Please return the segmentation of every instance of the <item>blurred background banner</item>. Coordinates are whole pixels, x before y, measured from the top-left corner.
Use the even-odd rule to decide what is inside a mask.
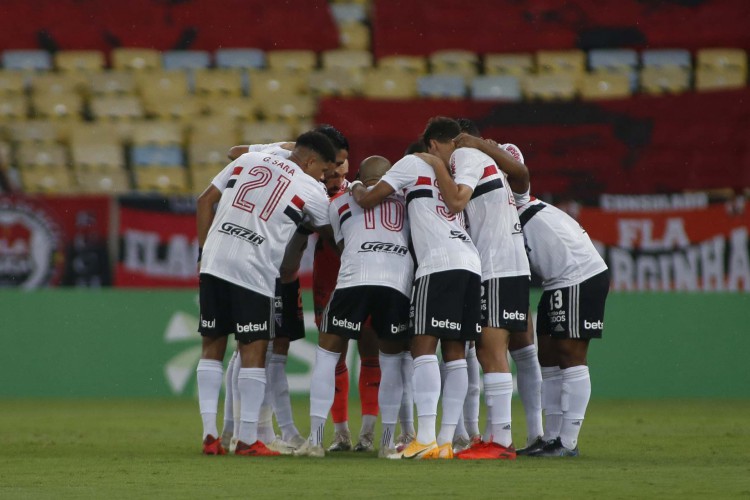
[[[106,197],[83,197],[0,195],[0,286],[29,289],[55,285],[104,286],[112,284],[107,241],[110,224],[110,199]]]

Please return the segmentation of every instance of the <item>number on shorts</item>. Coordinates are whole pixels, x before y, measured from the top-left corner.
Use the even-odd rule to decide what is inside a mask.
[[[562,295],[562,290],[556,290],[550,297],[550,309],[555,310],[562,309],[563,304]]]

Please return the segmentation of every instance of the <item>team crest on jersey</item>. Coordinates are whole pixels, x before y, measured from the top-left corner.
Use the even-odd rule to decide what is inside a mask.
[[[377,252],[394,254],[402,256],[408,254],[408,248],[402,245],[398,245],[393,243],[380,242],[374,241],[376,242],[363,242],[358,253],[367,252]]]
[[[263,243],[266,238],[251,230],[230,222],[224,222],[218,232],[239,238],[257,247]]]

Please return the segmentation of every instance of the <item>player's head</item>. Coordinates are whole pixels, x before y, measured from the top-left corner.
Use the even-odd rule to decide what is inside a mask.
[[[405,151],[405,155],[410,155],[416,153],[423,153],[427,152],[424,142],[420,139],[410,144]]]
[[[477,137],[481,137],[480,131],[475,122],[467,118],[457,118],[456,120],[459,125],[461,132]]]
[[[361,162],[359,170],[359,178],[365,186],[370,186],[376,184],[380,179],[391,167],[391,163],[385,158],[381,156],[370,156]]]
[[[336,168],[327,173],[324,181],[329,195],[332,196],[339,192],[349,170],[348,155],[349,157],[349,143],[346,137],[337,129],[331,125],[325,124],[321,124],[313,130],[321,133],[329,139],[336,150]]]
[[[327,173],[335,168],[336,153],[334,147],[331,142],[326,136],[319,132],[309,131],[301,135],[296,139],[294,149],[290,159],[296,163],[309,175],[318,180],[322,181]]]
[[[422,141],[427,149],[428,153],[435,155],[442,159],[447,164],[449,164],[451,154],[455,151],[455,146],[452,140],[462,132],[457,121],[446,117],[434,117],[429,120],[425,129],[422,135]]]

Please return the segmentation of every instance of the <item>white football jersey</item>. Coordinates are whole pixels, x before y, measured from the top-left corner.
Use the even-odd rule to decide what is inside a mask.
[[[522,230],[512,193],[503,173],[489,156],[476,149],[470,148],[459,148],[451,155],[450,166],[456,184],[464,184],[474,191],[465,209],[468,230],[479,252],[482,266],[482,281],[497,278],[530,275],[529,263],[525,251]]]
[[[583,227],[569,215],[555,207],[530,196],[529,192],[516,195],[519,215],[523,228],[531,268],[542,280],[542,285],[545,290],[567,287],[580,283],[606,270],[607,265],[597,251]]]
[[[341,193],[333,198],[329,207],[329,217],[337,243],[343,241],[345,245],[342,255],[336,288],[342,288],[366,285],[384,286],[396,289],[405,295],[410,297],[414,273],[413,260],[408,248],[409,227],[404,198],[395,194],[385,199],[381,204],[366,210],[357,205],[351,193]]]
[[[281,146],[287,142],[276,142],[276,143],[248,145],[248,152],[261,152],[274,154],[286,158],[290,158],[292,151],[291,151],[282,147]]]
[[[417,260],[416,278],[438,272],[461,269],[481,275],[481,266],[478,252],[464,226],[462,214],[452,214],[443,201],[436,184],[436,179],[432,167],[415,155],[409,155],[398,161],[382,178],[380,182],[387,182],[396,192],[405,195],[411,235]]]
[[[212,182],[222,193],[203,251],[201,271],[270,297],[274,296],[275,282],[285,249],[293,231],[306,214],[317,228],[328,224],[328,200],[320,183],[308,175],[296,164],[282,157],[265,153],[245,153],[228,165]]]

